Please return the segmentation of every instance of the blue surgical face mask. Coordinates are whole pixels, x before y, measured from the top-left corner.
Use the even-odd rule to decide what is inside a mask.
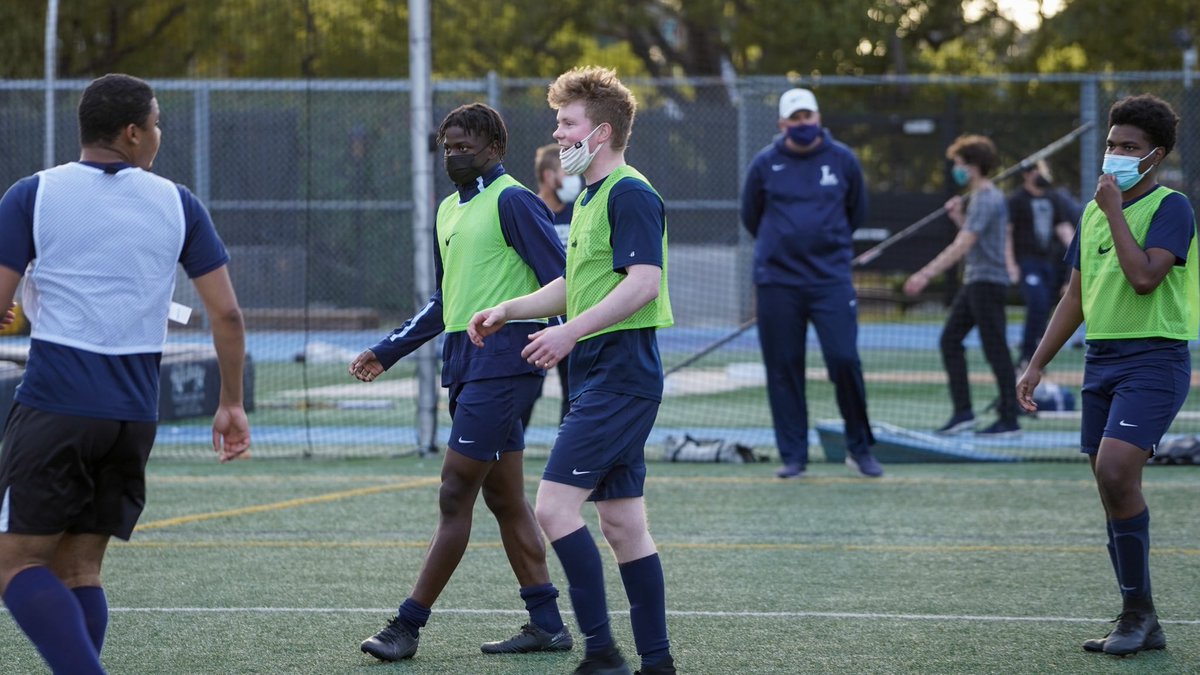
[[[807,146],[813,143],[817,139],[821,132],[821,125],[813,124],[801,124],[787,127],[786,131],[787,137],[795,143],[801,146]]]
[[[1133,187],[1152,169],[1153,165],[1144,172],[1139,172],[1140,163],[1151,156],[1157,148],[1157,146],[1142,158],[1121,155],[1105,154],[1102,166],[1102,173],[1113,175],[1116,180],[1118,188],[1123,192]]]
[[[970,176],[965,166],[961,165],[956,165],[951,170],[951,175],[956,184],[960,186],[966,186],[969,182]]]

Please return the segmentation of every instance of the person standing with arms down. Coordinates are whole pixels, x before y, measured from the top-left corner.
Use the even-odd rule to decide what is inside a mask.
[[[1075,224],[1068,205],[1058,191],[1053,188],[1046,161],[1040,160],[1023,168],[1021,172],[1022,184],[1008,195],[1008,210],[1010,221],[1010,235],[1007,240],[1026,305],[1026,314],[1017,370],[1023,370],[1028,363],[1046,327],[1051,307],[1058,295],[1063,274],[1062,254],[1074,234]]]
[[[557,144],[549,144],[538,148],[535,158],[535,173],[537,177],[538,195],[546,204],[553,214],[554,227],[565,249],[568,244],[568,234],[575,201],[583,188],[583,178],[578,175],[569,175],[563,170],[559,156],[560,148]],[[560,421],[565,418],[570,406],[570,393],[568,377],[568,359],[563,359],[556,367],[562,394],[560,413]]]
[[[78,106],[81,159],[45,170],[16,182],[0,201],[0,307],[8,307],[25,270],[24,307],[33,325],[27,366],[8,418],[0,461],[0,583],[9,613],[55,673],[102,673],[100,657],[108,622],[108,600],[101,583],[101,566],[111,536],[128,541],[145,504],[145,466],[156,437],[161,359],[178,263],[193,281],[211,322],[221,381],[218,407],[212,423],[213,448],[222,462],[247,454],[251,434],[243,403],[244,324],[226,266],[229,256],[205,208],[188,189],[149,172],[161,143],[159,104],[150,85],[135,77],[111,73],[88,83]]]
[[[631,671],[611,636],[601,555],[580,513],[585,501],[595,502],[602,532],[614,552],[630,607],[630,620],[643,675],[675,674],[667,629],[664,576],[659,554],[648,530],[644,491],[646,468],[644,447],[661,403],[664,377],[655,330],[674,324],[667,289],[667,235],[664,202],[644,176],[626,163],[624,157],[636,111],[636,100],[612,70],[594,66],[574,69],[559,76],[549,87],[548,104],[558,112],[555,139],[562,145],[561,162],[567,174],[584,176],[587,191],[576,203],[570,230],[566,274],[534,293],[512,299],[474,315],[468,329],[474,343],[484,348],[508,322],[566,314],[567,322],[533,334],[522,355],[535,366],[551,368],[569,357],[573,398],[552,450],[536,497],[535,512],[565,571],[577,623],[586,640],[586,654],[576,674],[626,675]]]
[[[444,331],[442,385],[448,388],[452,425],[439,494],[440,519],[412,591],[387,626],[361,643],[361,650],[386,662],[411,658],[417,651],[420,631],[466,550],[470,535],[474,503],[480,492],[498,523],[503,545],[529,613],[529,621],[510,639],[481,645],[484,653],[515,653],[570,650],[574,642],[560,615],[557,603],[558,591],[550,581],[543,542],[524,492],[523,452],[525,428],[521,420],[543,386],[545,369],[525,362],[520,353],[530,335],[545,327],[545,321],[514,322],[482,351],[471,344],[464,330],[475,311],[506,298],[532,291],[562,275],[565,256],[551,225],[550,212],[537,196],[507,174],[502,164],[509,138],[502,118],[493,108],[477,103],[457,107],[446,116],[437,131],[437,141],[444,146],[444,166],[456,190],[441,202],[436,217],[435,270],[439,286],[430,300],[412,319],[351,361],[348,372],[361,381],[371,382],[406,355]]]
[[[857,344],[857,296],[850,276],[853,254],[852,232],[866,220],[867,195],[861,168],[854,153],[822,127],[816,96],[808,89],[790,89],[779,100],[779,136],[751,161],[741,195],[741,222],[755,240],[754,267],[758,332],[767,374],[767,390],[782,467],[776,475],[781,478],[796,478],[806,475],[809,430],[806,394],[806,337],[810,322],[815,329],[844,423],[848,465],[866,477],[882,477],[883,469],[869,450],[874,441],[867,413],[866,391]]]
[[[1122,656],[1167,645],[1152,598],[1149,566],[1150,514],[1142,490],[1142,469],[1186,400],[1190,388],[1191,358],[1188,345],[1200,332],[1200,262],[1197,258],[1196,221],[1193,207],[1186,195],[1157,184],[1158,167],[1174,147],[1178,117],[1167,103],[1149,94],[1121,99],[1110,108],[1106,152],[1094,199],[1087,204],[1067,256],[1074,264],[1066,294],[1057,306],[1045,334],[1017,386],[1018,401],[1029,412],[1037,411],[1032,396],[1045,368],[1085,319],[1087,347],[1082,395],[1081,451],[1088,455],[1105,515],[1109,555],[1124,605],[1112,631],[1103,638],[1084,641],[1084,650]]]
[[[980,340],[999,389],[998,420],[977,433],[985,436],[1000,437],[1019,433],[1015,387],[1016,374],[1007,344],[1005,302],[1010,279],[1006,261],[1008,214],[1005,197],[988,177],[998,164],[998,157],[993,141],[982,135],[962,135],[946,150],[946,157],[953,162],[952,177],[958,185],[969,189],[969,199],[955,195],[944,204],[948,217],[959,229],[955,239],[931,261],[906,280],[903,291],[909,295],[918,295],[934,278],[966,258],[963,284],[953,301],[939,342],[954,409],[951,419],[936,431],[940,434],[955,434],[974,429],[975,423],[963,340],[972,329],[978,327]]]

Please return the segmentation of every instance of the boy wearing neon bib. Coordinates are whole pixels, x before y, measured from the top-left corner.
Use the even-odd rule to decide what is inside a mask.
[[[1149,570],[1149,512],[1141,488],[1142,469],[1188,396],[1191,369],[1188,342],[1197,337],[1200,319],[1200,276],[1194,211],[1187,197],[1156,183],[1157,168],[1174,147],[1178,117],[1167,103],[1149,94],[1121,99],[1110,108],[1107,150],[1094,198],[1086,207],[1067,255],[1074,267],[1067,292],[1056,309],[1045,334],[1017,386],[1018,403],[1029,412],[1037,410],[1032,396],[1045,367],[1085,318],[1088,347],[1082,396],[1081,451],[1088,454],[1107,520],[1108,550],[1124,605],[1115,627],[1105,638],[1084,641],[1084,650],[1119,655],[1166,647],[1152,598]]]
[[[437,140],[445,145],[444,168],[457,189],[440,203],[436,220],[435,272],[440,286],[431,299],[412,319],[354,359],[348,371],[359,380],[371,382],[407,354],[444,331],[442,385],[448,388],[452,425],[439,494],[440,519],[412,591],[387,626],[361,643],[361,650],[385,662],[412,658],[433,606],[463,556],[470,536],[473,508],[480,491],[499,525],[502,541],[530,619],[513,638],[481,645],[483,653],[515,653],[570,650],[574,641],[562,621],[557,604],[558,591],[549,579],[544,546],[524,493],[523,453],[525,428],[522,418],[543,386],[545,370],[526,362],[519,353],[529,334],[544,327],[546,321],[514,323],[486,349],[477,349],[464,332],[473,313],[502,299],[529,292],[562,275],[564,256],[545,204],[506,172],[501,162],[507,147],[507,130],[497,111],[483,104],[470,104],[454,109],[439,126]]]
[[[566,275],[534,293],[513,299],[476,314],[467,331],[480,347],[509,321],[566,314],[567,322],[535,333],[522,354],[533,364],[547,369],[569,357],[571,407],[563,421],[538,490],[534,513],[563,565],[578,625],[586,641],[586,652],[576,674],[630,675],[631,670],[613,641],[607,608],[601,555],[580,513],[585,501],[594,501],[604,535],[614,553],[629,602],[631,625],[643,675],[675,674],[666,622],[664,579],[661,561],[647,527],[643,490],[646,472],[644,445],[655,420],[663,389],[663,373],[655,332],[674,323],[667,291],[667,233],[663,201],[642,174],[625,164],[624,155],[636,109],[635,98],[610,69],[586,66],[563,74],[549,87],[548,102],[557,112],[556,138],[565,172],[585,177],[586,193],[577,199],[568,236]]]

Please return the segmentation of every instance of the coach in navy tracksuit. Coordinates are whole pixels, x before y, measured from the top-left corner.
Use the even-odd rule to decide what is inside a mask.
[[[791,89],[782,95],[779,105],[781,135],[754,158],[748,170],[742,195],[741,222],[756,239],[753,279],[756,286],[758,328],[767,374],[767,384],[777,443],[783,464],[776,476],[786,478],[803,477],[808,459],[808,422],[805,388],[806,335],[809,322],[815,327],[846,430],[847,464],[866,476],[882,476],[882,469],[868,449],[874,442],[867,415],[865,387],[857,347],[857,300],[851,277],[852,231],[864,222],[867,198],[861,167],[854,153],[822,127],[816,97],[807,89]]]

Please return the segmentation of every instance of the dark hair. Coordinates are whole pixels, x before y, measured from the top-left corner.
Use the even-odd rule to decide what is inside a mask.
[[[446,131],[453,126],[463,129],[468,134],[485,137],[496,147],[498,157],[503,158],[507,148],[507,129],[499,113],[489,106],[479,103],[473,103],[458,107],[449,112],[438,128],[436,140],[439,144],[444,142]]]
[[[988,176],[998,164],[998,155],[994,143],[986,136],[971,134],[959,136],[946,151],[945,157],[952,160],[956,156],[961,158],[964,163],[976,166],[982,176]]]
[[[1172,151],[1176,138],[1176,128],[1179,118],[1169,104],[1153,95],[1145,94],[1124,98],[1114,103],[1109,112],[1109,127],[1120,125],[1128,125],[1141,129],[1155,146],[1164,148],[1164,156]]]
[[[537,149],[535,157],[535,181],[539,186],[541,183],[543,172],[549,170],[556,170],[561,166],[560,153],[560,146],[555,143],[542,146]]]
[[[151,111],[151,100],[155,97],[152,88],[144,80],[124,74],[107,74],[92,81],[83,92],[78,107],[80,143],[86,145],[113,140],[129,123],[144,127]]]

